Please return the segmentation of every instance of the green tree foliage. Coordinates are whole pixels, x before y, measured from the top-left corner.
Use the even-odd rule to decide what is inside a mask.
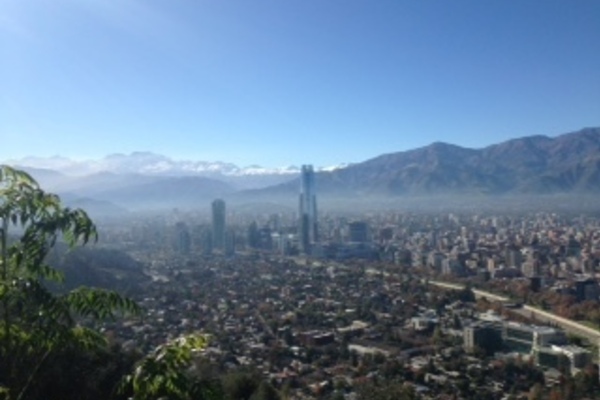
[[[122,392],[132,391],[134,400],[147,400],[163,398],[174,400],[186,400],[199,397],[193,395],[194,391],[199,389],[188,372],[194,353],[206,347],[207,337],[203,335],[187,335],[160,346],[140,362],[133,373],[125,378],[122,388]]]
[[[83,398],[87,400],[94,400],[125,399],[117,394],[115,389],[123,376],[131,371],[135,363],[140,357],[139,353],[125,352],[120,346],[115,345],[88,350],[82,350],[78,345],[69,345],[53,352],[52,356],[48,358],[43,368],[35,377],[35,383],[28,391],[28,398],[51,400],[79,400]]]
[[[56,361],[71,351],[75,352],[102,348],[106,346],[105,338],[97,332],[78,323],[83,318],[112,318],[124,312],[135,313],[140,311],[135,303],[110,291],[82,288],[59,295],[49,291],[46,284],[50,282],[62,282],[63,275],[47,263],[47,255],[59,239],[72,247],[97,239],[96,227],[83,210],[64,207],[58,196],[44,192],[30,175],[6,166],[0,166],[0,382],[0,397],[17,400],[39,398],[44,389],[39,384],[46,381],[41,376],[49,371]]]

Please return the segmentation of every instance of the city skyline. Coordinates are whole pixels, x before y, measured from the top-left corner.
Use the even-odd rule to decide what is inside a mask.
[[[441,141],[475,149],[506,139],[538,134],[551,136],[599,124],[600,107],[595,97],[600,89],[600,58],[595,45],[600,39],[600,6],[596,1],[535,3],[517,1],[488,3],[460,1],[449,4],[382,1],[374,4],[361,1],[317,3],[229,2],[176,2],[161,4],[130,0],[116,5],[94,2],[79,3],[65,0],[51,3],[6,1],[0,7],[0,46],[4,62],[0,66],[0,136],[3,142],[0,159],[58,155],[80,159],[98,158],[108,154],[151,151],[179,159],[223,160],[241,165],[258,164],[269,167],[302,164],[308,152],[312,163],[319,166],[359,161],[390,151],[401,151]]]

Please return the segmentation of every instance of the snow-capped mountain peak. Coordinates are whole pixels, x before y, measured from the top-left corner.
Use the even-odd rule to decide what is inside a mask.
[[[240,167],[232,163],[216,161],[175,160],[166,156],[150,152],[134,152],[130,154],[115,153],[98,160],[86,160],[80,161],[58,156],[44,158],[40,157],[26,157],[21,159],[7,160],[7,164],[33,168],[48,169],[60,172],[67,175],[79,176],[105,172],[120,174],[135,174],[161,176],[192,175],[218,177],[218,176],[231,177],[274,175],[281,175],[290,176],[300,173],[300,168],[294,165],[282,167],[268,168],[257,165],[252,165],[244,167]],[[344,167],[345,164],[316,169],[322,171],[331,171]]]

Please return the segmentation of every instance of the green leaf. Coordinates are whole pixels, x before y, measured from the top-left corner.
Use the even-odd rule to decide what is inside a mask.
[[[106,339],[94,330],[76,325],[76,317],[111,318],[124,313],[138,315],[142,312],[136,303],[113,292],[83,288],[61,296],[51,293],[45,285],[47,281],[63,282],[64,274],[46,263],[48,254],[59,238],[71,246],[81,245],[97,239],[97,228],[84,210],[65,207],[57,195],[45,192],[28,173],[0,164],[0,355],[2,366],[2,384],[6,386],[6,391],[0,389],[0,399],[3,393],[19,394],[19,399],[27,390],[29,385],[35,385],[35,376],[42,362],[51,352],[64,347],[76,345],[84,349],[98,348],[106,345]],[[19,236],[16,240],[7,241],[12,227]]]
[[[208,342],[208,336],[200,334],[194,334],[181,337],[158,347],[138,364],[133,374],[124,378],[121,390],[131,387],[134,393],[134,399],[149,399],[164,396],[170,399],[190,399],[193,390],[193,386],[185,371],[192,359],[193,353],[204,349]]]

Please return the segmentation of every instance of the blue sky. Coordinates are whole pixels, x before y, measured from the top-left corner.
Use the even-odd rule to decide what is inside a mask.
[[[179,158],[277,166],[306,163],[321,165],[361,161],[382,153],[405,150],[441,141],[477,148],[506,139],[536,134],[556,135],[588,126],[600,126],[600,1],[594,0],[451,0],[269,0],[119,0],[1,0],[0,9],[0,160],[30,155],[96,158],[115,152],[151,151]]]

